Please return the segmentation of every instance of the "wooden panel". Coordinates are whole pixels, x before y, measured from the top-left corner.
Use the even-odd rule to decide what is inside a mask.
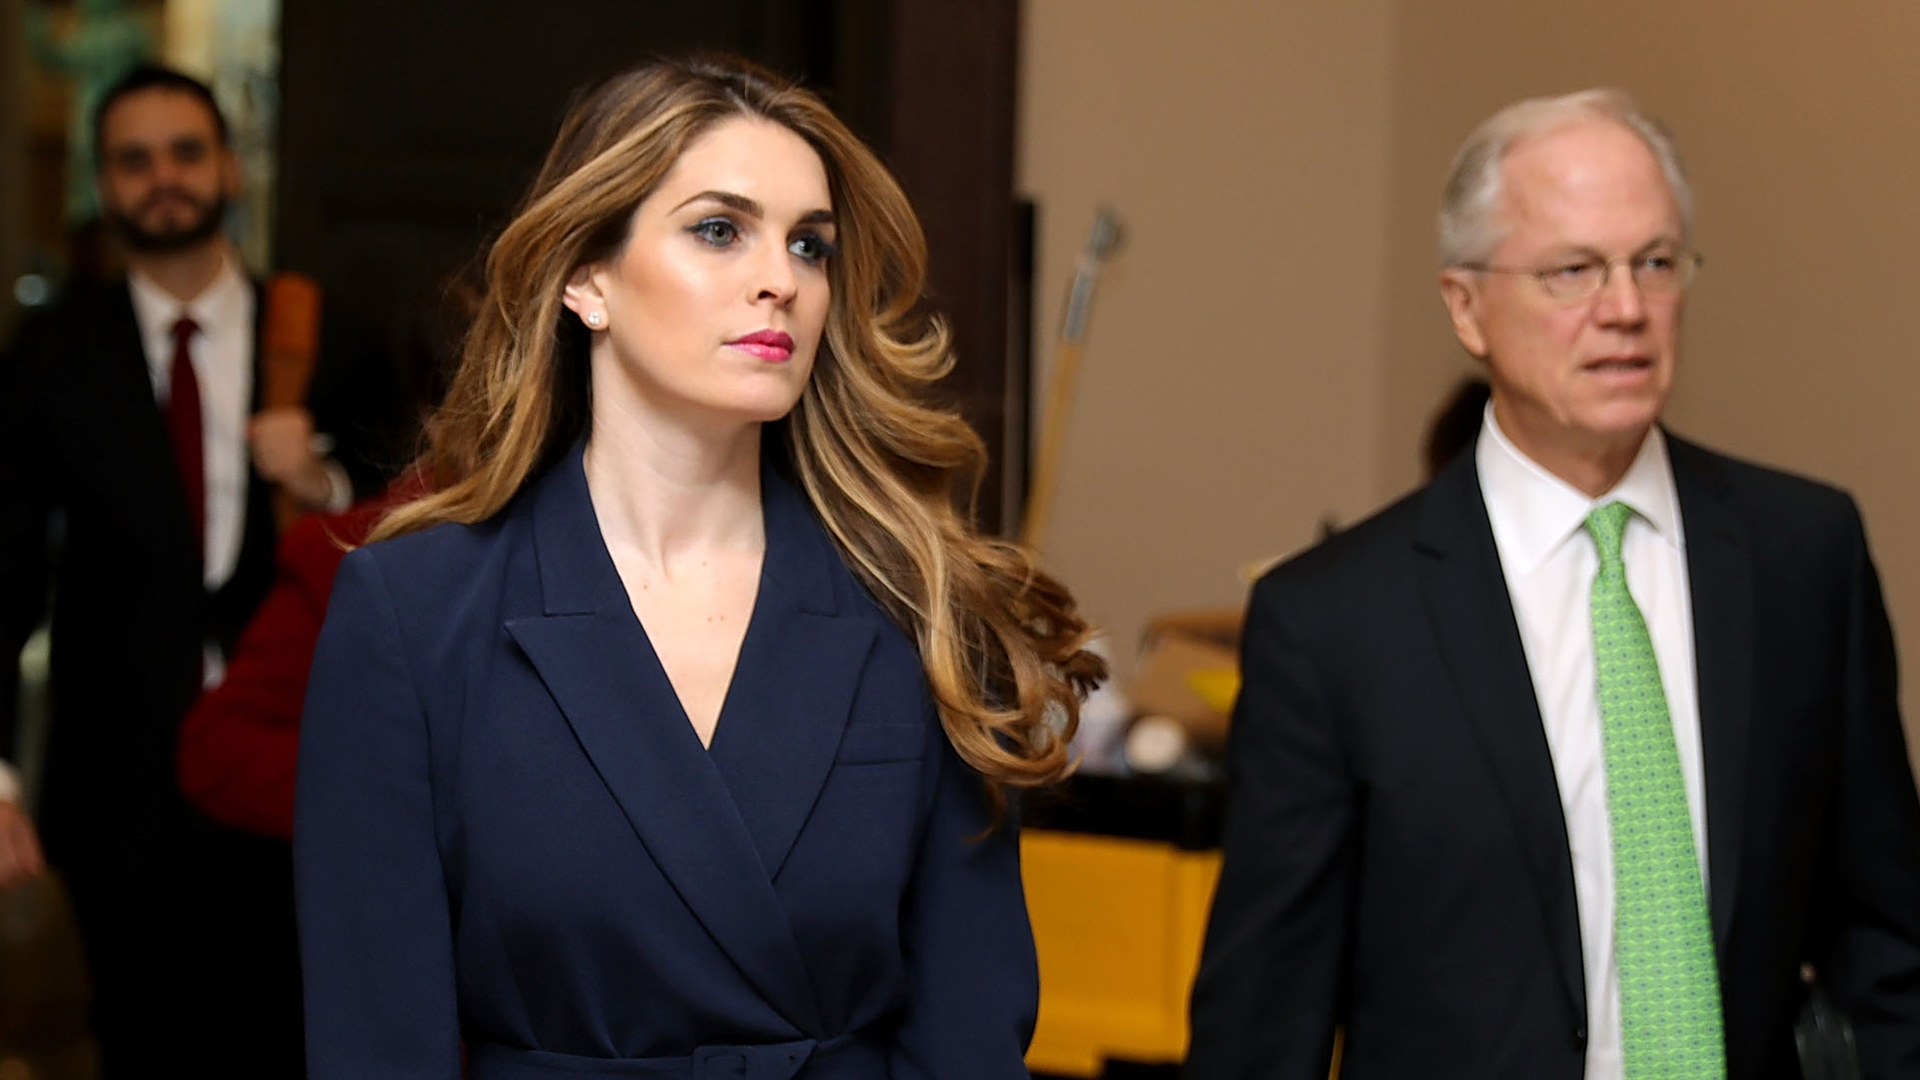
[[[1008,433],[1008,393],[1026,394],[1024,376],[1010,387],[1009,359],[1025,350],[1010,348],[1010,283],[1014,278],[1013,150],[1018,36],[1018,0],[923,0],[895,4],[888,33],[891,71],[885,150],[920,214],[932,249],[931,302],[951,320],[962,362],[949,381],[949,390],[995,454],[982,494],[979,515],[984,526],[1003,529],[1014,523],[1003,519],[1004,463],[1009,455],[1024,463],[1025,430]]]

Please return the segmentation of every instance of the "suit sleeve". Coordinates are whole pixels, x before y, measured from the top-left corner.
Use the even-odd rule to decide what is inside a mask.
[[[1821,976],[1854,1023],[1863,1075],[1870,1080],[1920,1076],[1920,810],[1899,711],[1895,647],[1879,581],[1855,510],[1851,523],[1852,556],[1848,687],[1845,696],[1845,739],[1833,832],[1828,905],[1833,921],[1821,938],[1829,943],[1824,955],[1814,958]]]
[[[1284,619],[1278,581],[1270,575],[1252,596],[1242,642],[1243,683],[1230,727],[1227,762],[1230,791],[1223,843],[1223,862],[1192,999],[1192,1042],[1185,1075],[1194,1080],[1324,1080],[1329,1071],[1339,1003],[1343,996],[1356,859],[1356,793],[1336,731],[1336,721],[1314,664]]]
[[[393,606],[371,550],[362,549],[343,562],[312,667],[299,751],[294,830],[297,901],[306,999],[309,1072],[313,1080],[457,1079],[461,1071],[449,898],[436,844],[427,720]]]
[[[40,426],[41,413],[32,367],[45,363],[44,352],[30,347],[34,326],[31,322],[15,345],[0,355],[0,764],[14,755],[18,686],[18,660],[21,650],[44,613],[48,582],[47,531],[52,496],[49,487],[55,464],[47,458],[53,450]]]
[[[1037,963],[1020,874],[1017,824],[1010,819],[983,837],[990,821],[979,777],[957,757],[938,722],[929,721],[934,743],[927,752],[933,775],[932,804],[914,868],[901,931],[907,978],[907,1004],[891,1050],[889,1075],[899,1080],[994,1080],[1029,1076],[1023,1061],[1037,1012],[1038,980]]]

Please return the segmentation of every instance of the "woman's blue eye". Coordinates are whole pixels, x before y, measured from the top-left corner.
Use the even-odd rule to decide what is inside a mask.
[[[806,234],[792,240],[788,247],[790,252],[810,264],[818,265],[828,261],[837,251],[836,246],[816,234]]]
[[[712,218],[698,222],[688,230],[697,238],[713,246],[720,247],[729,246],[738,236],[738,229],[732,222],[724,218]]]

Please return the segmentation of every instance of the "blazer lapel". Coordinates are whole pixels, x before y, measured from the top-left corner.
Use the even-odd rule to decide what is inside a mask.
[[[544,614],[506,620],[506,627],[538,672],[582,747],[651,857],[723,951],[775,1009],[804,1033],[819,1030],[819,1015],[803,959],[755,843],[724,782],[692,730],[631,606],[601,536],[586,486],[580,444],[530,492],[536,560],[541,580]]]
[[[1724,946],[1728,939],[1737,891],[1746,812],[1750,725],[1753,706],[1755,607],[1755,580],[1748,526],[1729,503],[1725,478],[1702,449],[1668,435],[1668,447],[1684,525],[1696,662],[1706,804],[1710,908],[1715,939]]]
[[[198,563],[201,544],[195,537],[163,412],[155,397],[145,347],[125,280],[99,294],[99,319],[92,332],[100,336],[93,346],[76,350],[74,357],[93,357],[91,379],[77,381],[95,394],[92,404],[104,416],[114,417],[118,429],[115,467],[104,472],[115,481],[135,520],[149,522],[150,537],[163,538],[167,558]]]
[[[1422,519],[1416,544],[1416,569],[1440,651],[1480,747],[1508,808],[1549,933],[1557,967],[1573,1005],[1585,1014],[1584,974],[1572,864],[1554,768],[1523,648],[1478,482],[1474,454],[1463,454],[1437,476],[1423,497]]]
[[[251,378],[250,413],[261,411],[264,402],[265,364],[265,330],[269,316],[267,291],[263,282],[249,278],[249,284],[254,302],[254,314],[251,332],[252,349],[250,363]]]
[[[865,663],[875,641],[875,618],[836,603],[835,582],[848,575],[822,526],[813,517],[800,491],[763,469],[763,499],[767,545],[758,597],[711,747],[711,758],[725,780],[769,878],[777,876],[825,781],[843,733]]]

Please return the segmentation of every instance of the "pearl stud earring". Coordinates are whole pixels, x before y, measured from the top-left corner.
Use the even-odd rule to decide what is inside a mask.
[[[586,317],[586,321],[589,326],[594,329],[600,329],[605,322],[605,316],[603,312],[596,310],[588,313]]]

